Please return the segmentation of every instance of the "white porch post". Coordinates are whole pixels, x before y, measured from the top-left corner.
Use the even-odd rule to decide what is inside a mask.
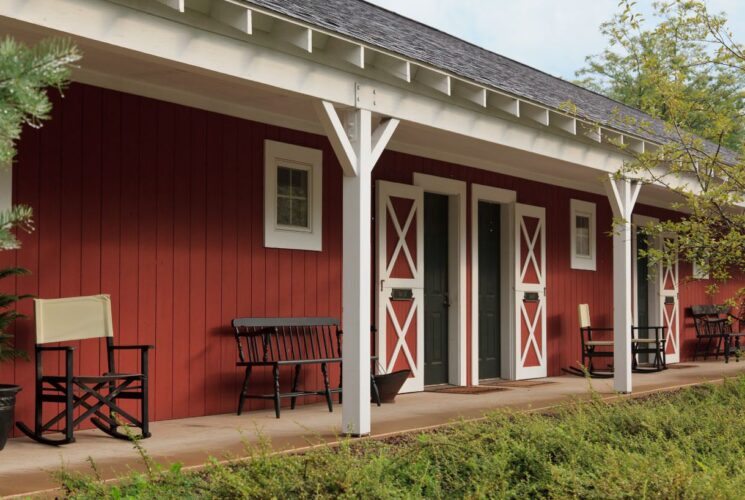
[[[610,174],[605,186],[614,216],[613,241],[613,302],[614,306],[613,319],[614,345],[614,389],[621,393],[630,393],[632,389],[632,381],[631,370],[632,366],[631,345],[632,310],[631,249],[632,236],[631,217],[641,184],[627,179],[616,179]]]
[[[356,436],[368,435],[371,429],[370,398],[371,290],[371,271],[372,259],[371,250],[372,170],[398,124],[398,120],[390,119],[382,121],[375,131],[371,133],[371,111],[364,109],[353,109],[348,116],[347,127],[343,126],[335,109],[331,103],[322,100],[317,107],[318,114],[344,171],[343,186],[343,236],[342,289],[343,363],[342,372],[344,393],[342,411],[342,428],[344,433]]]

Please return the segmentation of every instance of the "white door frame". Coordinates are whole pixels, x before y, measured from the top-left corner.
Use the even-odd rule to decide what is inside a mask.
[[[479,385],[479,303],[478,299],[479,285],[479,236],[478,203],[484,201],[501,205],[500,216],[500,238],[501,242],[500,269],[500,356],[500,378],[513,380],[515,376],[514,344],[516,340],[514,334],[514,295],[512,291],[514,287],[514,205],[516,201],[516,191],[472,183],[471,190],[471,338],[471,385]]]
[[[466,386],[467,382],[466,365],[467,367],[466,348],[467,344],[466,321],[467,310],[466,303],[466,275],[467,269],[466,250],[467,236],[466,232],[467,182],[415,172],[413,176],[413,184],[420,187],[426,192],[447,195],[449,200],[448,208],[449,220],[448,250],[449,254],[448,265],[450,303],[448,337],[448,381],[451,385]]]
[[[634,286],[632,287],[633,305],[633,313],[634,325],[638,325],[639,321],[638,312],[638,286],[637,282],[638,272],[638,255],[637,234],[638,228],[650,222],[654,223],[659,222],[658,218],[643,215],[633,214],[632,217],[633,237],[632,242],[632,274]],[[661,324],[659,298],[659,273],[654,273],[653,280],[648,282],[648,310],[650,314],[649,320],[650,324],[655,325]],[[655,245],[654,241],[650,241],[648,245]]]

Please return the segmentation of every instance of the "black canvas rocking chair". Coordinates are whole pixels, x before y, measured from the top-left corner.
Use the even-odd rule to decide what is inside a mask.
[[[113,331],[110,299],[108,295],[90,296],[45,300],[35,299],[36,336],[35,356],[36,366],[35,420],[33,429],[18,421],[17,427],[29,437],[43,444],[59,445],[75,442],[73,430],[88,417],[98,429],[115,438],[127,440],[130,436],[117,430],[122,425],[140,428],[140,438],[150,437],[148,417],[148,352],[154,346],[144,345],[115,346],[113,342]],[[105,338],[108,368],[107,373],[87,376],[75,374],[74,354],[75,348],[71,346],[48,346],[44,344],[82,340],[91,338]],[[117,350],[136,350],[140,352],[140,370],[132,373],[120,373],[116,370],[115,359]],[[43,374],[43,355],[50,352],[65,352],[63,374]],[[119,405],[118,400],[127,399],[140,401],[141,418],[137,418]],[[43,417],[44,403],[62,404],[63,409],[44,423]],[[49,432],[62,432],[63,438],[48,437]],[[75,416],[76,409],[80,414]]]

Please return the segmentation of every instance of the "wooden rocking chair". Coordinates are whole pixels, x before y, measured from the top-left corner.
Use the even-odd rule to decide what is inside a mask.
[[[148,415],[148,352],[154,346],[144,345],[115,346],[113,342],[113,330],[109,295],[90,296],[45,300],[35,299],[36,337],[35,356],[36,368],[35,422],[33,430],[21,422],[17,423],[18,428],[29,437],[43,444],[58,445],[74,442],[73,429],[88,417],[98,429],[113,437],[126,440],[130,437],[118,430],[120,425],[130,425],[141,429],[140,438],[150,437]],[[85,376],[74,374],[74,346],[47,346],[48,343],[67,342],[91,338],[105,338],[108,366],[108,371],[103,374]],[[138,350],[140,354],[140,368],[138,372],[128,373],[118,373],[115,366],[115,353],[119,350]],[[43,354],[47,352],[65,352],[64,370],[62,374],[43,374]],[[141,416],[139,420],[117,404],[120,399],[140,400]],[[63,409],[44,423],[43,418],[44,403],[63,404]],[[61,432],[64,438],[56,439],[47,437],[47,432]],[[64,421],[63,428],[54,428],[60,421]],[[82,410],[78,416],[73,416],[76,409]]]

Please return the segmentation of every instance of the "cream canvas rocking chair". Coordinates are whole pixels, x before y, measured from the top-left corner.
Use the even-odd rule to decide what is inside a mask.
[[[74,441],[73,429],[87,418],[102,431],[118,439],[129,439],[127,435],[117,430],[121,424],[140,428],[142,439],[150,436],[148,421],[148,353],[153,346],[143,345],[114,346],[110,296],[106,295],[89,296],[45,300],[35,299],[36,339],[35,353],[36,371],[35,418],[33,430],[19,421],[18,428],[28,436],[41,443],[53,445],[67,444]],[[82,375],[75,373],[74,353],[76,347],[61,345],[48,346],[52,343],[61,343],[93,338],[105,339],[108,371],[102,374]],[[115,353],[120,350],[136,350],[140,352],[140,368],[130,373],[118,373],[115,364]],[[62,373],[44,374],[43,354],[50,352],[64,352],[64,363]],[[140,401],[140,419],[136,418],[117,403],[121,398]],[[47,421],[43,421],[44,403],[63,404],[63,409]],[[48,437],[49,432],[62,432],[63,438],[57,439]],[[76,408],[81,410],[78,416],[74,416]]]

